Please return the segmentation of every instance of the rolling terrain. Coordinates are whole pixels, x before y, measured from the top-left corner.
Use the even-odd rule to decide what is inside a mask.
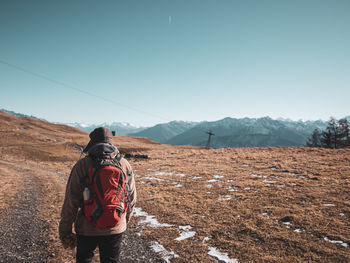
[[[329,149],[285,147],[209,149],[203,147],[163,145],[146,138],[138,138],[127,136],[116,136],[113,141],[123,154],[147,154],[149,159],[133,158],[129,160],[135,171],[138,195],[137,207],[124,242],[122,262],[159,262],[163,260],[174,262],[271,262],[350,262],[350,149],[333,150]],[[0,174],[2,181],[0,185],[0,221],[4,227],[0,228],[0,234],[7,237],[2,240],[3,247],[1,253],[13,261],[50,262],[74,262],[73,251],[63,250],[58,239],[57,228],[64,196],[65,184],[71,168],[81,156],[77,149],[89,142],[88,134],[74,128],[29,118],[13,116],[0,111]],[[139,255],[131,254],[130,248],[137,245]],[[18,213],[21,206],[28,207],[27,213]],[[18,245],[15,241],[20,239],[30,242]],[[41,252],[33,256],[32,251]]]
[[[173,121],[171,122],[162,124],[158,124],[154,126],[141,131],[140,132],[128,134],[128,135],[132,136],[141,137],[146,137],[156,141],[160,143],[165,143],[172,138],[179,135],[195,126],[197,124],[195,123],[180,121]]]
[[[305,146],[307,141],[315,129],[323,130],[327,127],[327,122],[321,120],[315,121],[294,121],[286,119],[280,119],[274,120],[269,117],[257,118],[228,118],[216,121],[195,122],[173,121],[166,123],[158,124],[152,127],[144,128],[137,128],[140,130],[132,132],[132,129],[137,129],[136,127],[121,125],[123,124],[113,125],[101,125],[112,130],[116,130],[118,135],[126,135],[140,137],[146,137],[158,142],[166,144],[181,145],[206,146],[208,138],[207,132],[212,131],[216,135],[212,137],[211,143],[211,147],[216,148],[241,147],[259,147],[282,146]],[[92,131],[98,125],[92,125],[84,127],[77,123],[69,125],[85,131]]]

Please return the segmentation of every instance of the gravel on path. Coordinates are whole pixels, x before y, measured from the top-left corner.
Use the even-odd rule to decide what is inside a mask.
[[[48,242],[45,238],[45,233],[47,226],[44,221],[43,221],[38,218],[39,210],[39,202],[42,195],[41,186],[39,180],[34,177],[29,175],[28,171],[22,171],[15,171],[17,172],[21,172],[22,181],[24,190],[21,191],[14,196],[14,206],[4,211],[0,215],[0,262],[45,262],[48,257],[48,254],[46,250]]]

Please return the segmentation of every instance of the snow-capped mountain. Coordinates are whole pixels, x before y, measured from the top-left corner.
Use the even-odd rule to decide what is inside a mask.
[[[127,135],[141,137],[147,137],[161,143],[180,145],[185,145],[206,146],[208,141],[208,132],[210,131],[215,134],[211,138],[210,146],[215,148],[234,147],[257,147],[280,146],[304,146],[314,130],[314,129],[325,130],[329,122],[320,120],[312,121],[302,121],[304,120],[295,121],[281,118],[274,120],[269,117],[257,118],[232,118],[228,117],[217,121],[194,122],[174,121],[166,123],[158,124],[152,127],[137,127],[127,123],[117,122],[96,124],[72,123],[65,123],[65,124],[87,132],[90,132],[98,127],[105,127],[116,132],[116,135]],[[36,118],[36,117],[1,109],[3,111],[18,116]],[[346,117],[350,122],[350,115]]]
[[[107,123],[95,124],[86,124],[80,123],[74,122],[76,123],[67,123],[65,124],[79,129],[84,131],[89,132],[93,131],[95,128],[102,127],[108,128],[109,130],[117,132],[116,133],[116,135],[126,135],[131,133],[135,133],[143,130],[147,128],[143,127],[137,127],[132,125],[128,123],[120,122]]]
[[[297,122],[288,120],[284,121],[280,120],[274,120],[269,117],[264,117],[262,118],[244,118],[240,119],[230,118],[226,118],[218,121],[210,122],[202,122],[187,131],[172,138],[165,142],[169,144],[207,146],[208,136],[207,132],[210,131],[214,133],[214,135],[211,140],[210,146],[215,148],[232,147],[256,147],[279,146],[304,146],[307,140],[315,128],[324,129],[328,123],[320,121],[306,121],[308,122],[297,121]]]

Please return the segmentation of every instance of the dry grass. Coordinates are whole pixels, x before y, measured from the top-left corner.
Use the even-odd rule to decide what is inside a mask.
[[[148,154],[151,158],[147,160],[132,159],[131,163],[137,174],[138,206],[157,218],[160,222],[174,225],[167,228],[157,228],[145,227],[142,234],[150,240],[156,240],[167,249],[175,252],[180,256],[172,262],[216,262],[207,255],[209,245],[217,248],[242,262],[350,262],[349,247],[331,243],[323,239],[340,240],[350,244],[350,190],[349,186],[350,172],[350,150],[334,150],[303,148],[268,148],[222,149],[216,150],[197,147],[160,145],[146,138],[133,138],[125,136],[117,136],[114,143],[125,153],[134,153]],[[46,195],[41,214],[50,225],[48,232],[54,262],[73,262],[71,257],[58,246],[57,230],[60,208],[63,201],[65,182],[71,168],[80,155],[71,148],[65,147],[66,143],[85,145],[88,141],[88,135],[73,129],[54,125],[26,119],[6,116],[0,112],[1,122],[0,131],[7,135],[8,139],[0,138],[0,158],[10,161],[24,160],[35,169],[48,169],[47,173],[38,172],[38,176],[45,187]],[[180,241],[174,241],[179,236],[178,225],[191,225],[196,233],[194,237]],[[0,163],[0,172],[2,180],[15,186],[19,183],[11,179],[12,170]],[[3,184],[0,189],[0,200],[6,203],[14,193],[6,191]],[[132,226],[137,228],[137,220],[133,219]],[[156,182],[152,177],[164,179]],[[209,241],[203,242],[205,237],[210,237]],[[155,174],[160,171],[170,174]],[[8,135],[9,131],[14,131],[14,135]],[[289,226],[282,222],[290,222]],[[218,179],[214,182],[207,180]],[[300,233],[294,230],[300,229]]]
[[[12,199],[21,188],[20,174],[8,168],[2,163],[0,163],[0,176],[1,180],[0,189],[0,212],[4,209],[8,208],[11,204],[12,203]]]
[[[209,244],[217,247],[243,262],[263,261],[270,262],[303,262],[307,261],[344,262],[350,259],[348,248],[325,241],[324,237],[334,240],[342,240],[349,244],[350,240],[349,222],[350,210],[349,190],[350,164],[346,156],[349,156],[350,150],[334,150],[299,148],[230,149],[213,150],[191,149],[184,151],[182,147],[163,147],[163,149],[149,151],[153,158],[149,161],[141,161],[134,164],[141,179],[145,184],[139,185],[141,199],[139,203],[151,214],[157,215],[164,222],[175,225],[191,225],[196,232],[196,237],[180,242],[173,241],[179,234],[175,228],[170,229],[166,228],[157,230],[149,229],[145,232],[154,239],[158,240],[168,248],[180,252],[180,262],[185,258],[189,261],[204,262],[206,247],[201,241],[207,236],[211,237]],[[184,177],[170,176],[157,176],[167,181],[158,181],[142,179],[143,175],[154,174],[153,171],[184,173],[188,175]],[[209,184],[208,180],[214,179],[214,175],[224,176]],[[183,184],[183,188],[174,186],[173,181]],[[286,221],[291,223],[290,228],[281,222]],[[230,196],[231,200],[219,200]],[[301,229],[301,233],[294,232],[295,229]],[[323,206],[331,203],[336,206]],[[201,178],[193,180],[194,175]],[[234,192],[228,190],[233,188]]]

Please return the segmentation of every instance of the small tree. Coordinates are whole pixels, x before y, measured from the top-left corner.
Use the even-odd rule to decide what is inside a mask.
[[[347,120],[348,119],[342,119],[338,121],[336,119],[332,118],[331,118],[328,123],[326,130],[322,132],[321,137],[321,145],[322,147],[331,148],[339,148],[350,147],[350,131],[349,124]]]
[[[321,146],[327,148],[331,148],[333,147],[332,140],[332,135],[331,130],[327,127],[326,131],[322,131],[321,137],[320,141],[321,139]]]
[[[307,143],[307,146],[310,147],[321,147],[321,135],[318,129],[316,127],[313,132],[311,138],[310,137]]]
[[[343,147],[342,148],[346,147],[350,147],[349,127],[349,125],[348,120],[344,118],[345,119],[341,119],[338,121],[339,137],[339,147]]]

